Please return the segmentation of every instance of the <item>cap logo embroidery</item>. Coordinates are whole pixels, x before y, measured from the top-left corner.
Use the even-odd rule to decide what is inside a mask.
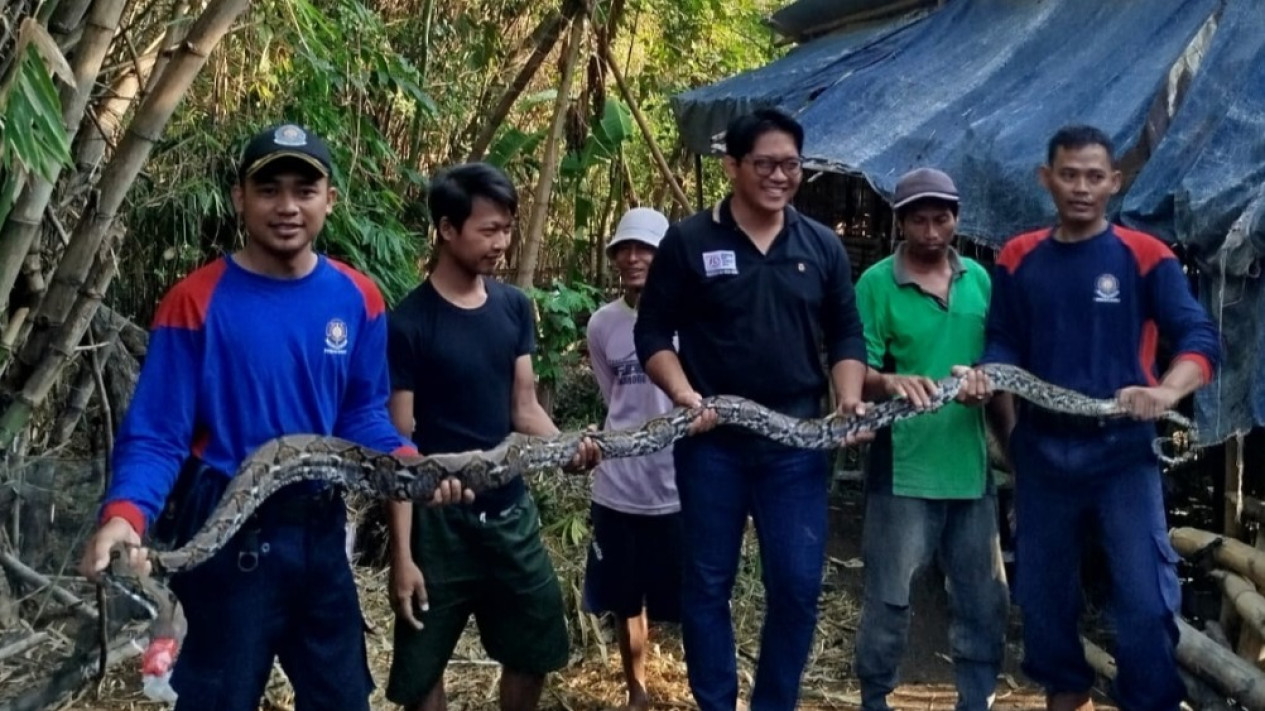
[[[276,129],[274,133],[274,140],[277,145],[292,147],[300,147],[307,145],[307,137],[305,132],[297,126],[293,125],[285,125]]]

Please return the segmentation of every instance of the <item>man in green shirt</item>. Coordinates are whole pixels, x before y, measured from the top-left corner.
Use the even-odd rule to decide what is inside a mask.
[[[887,695],[894,689],[908,631],[911,582],[918,570],[936,558],[945,574],[952,615],[950,637],[960,711],[977,711],[990,708],[1004,655],[1004,639],[1009,600],[999,543],[996,492],[989,473],[983,406],[987,403],[987,385],[973,373],[957,399],[938,411],[906,420],[880,432],[870,449],[863,536],[865,587],[855,664],[861,685],[863,711],[888,711]],[[867,270],[856,284],[857,305],[864,327],[869,365],[865,391],[867,401],[901,397],[926,407],[937,380],[961,371],[954,366],[973,363],[983,351],[986,315],[991,291],[988,272],[974,260],[959,256],[952,246],[959,207],[957,189],[948,175],[925,167],[904,175],[897,184],[893,204],[904,240],[892,255]]]

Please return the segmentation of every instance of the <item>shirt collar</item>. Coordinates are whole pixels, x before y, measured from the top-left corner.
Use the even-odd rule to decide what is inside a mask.
[[[713,223],[736,228],[737,224],[733,216],[731,204],[733,196],[731,192],[714,205],[711,210],[711,216]],[[799,212],[793,206],[788,204],[784,209],[784,229],[799,221]]]
[[[904,260],[905,242],[900,242],[894,251],[893,264],[893,277],[897,285],[903,286],[918,285],[913,276],[905,267]],[[954,247],[948,247],[948,259],[952,273],[952,277],[955,279],[965,273],[966,269]]]

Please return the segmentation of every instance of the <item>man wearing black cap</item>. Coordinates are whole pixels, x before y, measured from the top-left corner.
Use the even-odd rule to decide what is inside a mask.
[[[957,400],[934,413],[901,422],[878,433],[868,460],[863,540],[866,585],[855,658],[864,711],[887,711],[887,695],[894,689],[908,631],[911,582],[918,570],[937,559],[947,579],[952,617],[950,635],[960,711],[982,711],[990,707],[1003,658],[1008,591],[1000,552],[995,488],[989,474],[982,406],[987,399],[988,383],[975,371],[966,371],[968,379]],[[856,285],[858,310],[863,321],[869,365],[865,393],[870,401],[901,397],[925,408],[936,388],[934,381],[958,372],[956,365],[975,362],[982,352],[990,286],[987,271],[975,261],[958,255],[952,246],[959,207],[958,191],[949,176],[939,170],[923,168],[906,173],[896,184],[893,205],[904,241],[885,259],[866,270]]]
[[[204,524],[241,462],[263,443],[278,436],[305,433],[337,436],[382,451],[415,452],[388,418],[385,303],[378,289],[367,276],[313,251],[313,244],[335,204],[329,151],[321,139],[290,123],[258,133],[245,149],[231,197],[247,236],[243,248],[200,268],[176,284],[158,306],[144,366],[114,450],[114,475],[100,514],[101,527],[87,545],[80,570],[96,579],[116,547],[126,547],[132,566],[144,570],[143,533],[170,546],[181,546]],[[366,709],[373,684],[367,668],[359,601],[345,552],[345,508],[335,490],[320,482],[291,485],[269,499],[211,560],[170,580],[187,618],[188,630],[171,678],[179,710],[248,711],[258,707],[274,658],[278,657],[295,690],[299,709]],[[443,488],[435,502],[453,500],[455,490]]]

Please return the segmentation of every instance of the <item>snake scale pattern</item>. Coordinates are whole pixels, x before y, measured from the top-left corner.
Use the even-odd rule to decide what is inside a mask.
[[[684,436],[698,410],[677,408],[638,426],[619,430],[572,432],[546,437],[513,434],[492,450],[446,454],[401,456],[378,452],[339,438],[310,435],[290,435],[268,441],[243,462],[213,513],[187,544],[175,550],[148,552],[156,574],[167,575],[196,567],[220,550],[263,502],[283,487],[301,481],[318,480],[380,500],[429,501],[442,480],[451,476],[476,493],[506,484],[516,476],[562,467],[574,457],[583,438],[588,437],[600,448],[603,458],[635,457],[662,450]],[[868,408],[864,416],[847,418],[836,415],[812,419],[797,419],[773,411],[747,399],[731,396],[705,398],[702,406],[717,411],[718,425],[738,427],[795,448],[832,449],[848,435],[885,428],[899,421],[938,410],[954,400],[966,378],[953,376],[940,380],[929,407],[920,409],[904,398],[888,400]],[[1041,380],[1021,368],[997,364],[982,366],[995,390],[1011,393],[1049,411],[1092,418],[1120,418],[1128,415],[1115,399],[1095,399]],[[170,603],[164,588],[148,576],[138,582],[145,594],[140,597],[114,573],[106,578],[140,602],[147,598],[158,604],[157,618],[166,617]],[[1162,461],[1173,464],[1191,457],[1198,438],[1192,421],[1170,410],[1160,418],[1187,430],[1184,455],[1172,459],[1163,452],[1164,437],[1153,441],[1153,450]]]
[[[577,452],[581,439],[588,436],[600,449],[604,458],[634,457],[660,451],[684,436],[696,412],[680,407],[631,429],[563,433],[549,438],[513,434],[492,450],[424,456],[400,456],[374,451],[345,440],[311,435],[293,435],[270,440],[242,464],[216,509],[201,530],[186,545],[176,550],[150,553],[159,572],[172,573],[194,567],[210,558],[233,536],[264,500],[286,485],[305,480],[322,480],[378,500],[429,500],[442,479],[454,477],[476,493],[505,484],[518,476],[565,466]],[[950,376],[940,381],[930,407],[920,410],[905,399],[892,399],[870,407],[862,418],[846,418],[835,415],[814,419],[796,419],[770,410],[752,401],[732,396],[705,398],[703,406],[717,411],[718,424],[737,426],[791,447],[811,449],[833,449],[848,435],[882,428],[905,419],[936,410],[954,400],[965,379]],[[1116,400],[1096,400],[1040,380],[1028,372],[1012,366],[990,364],[983,367],[995,389],[1012,393],[1050,411],[1095,418],[1113,418],[1127,415]],[[1193,432],[1193,423],[1175,412],[1167,412],[1164,419]]]

